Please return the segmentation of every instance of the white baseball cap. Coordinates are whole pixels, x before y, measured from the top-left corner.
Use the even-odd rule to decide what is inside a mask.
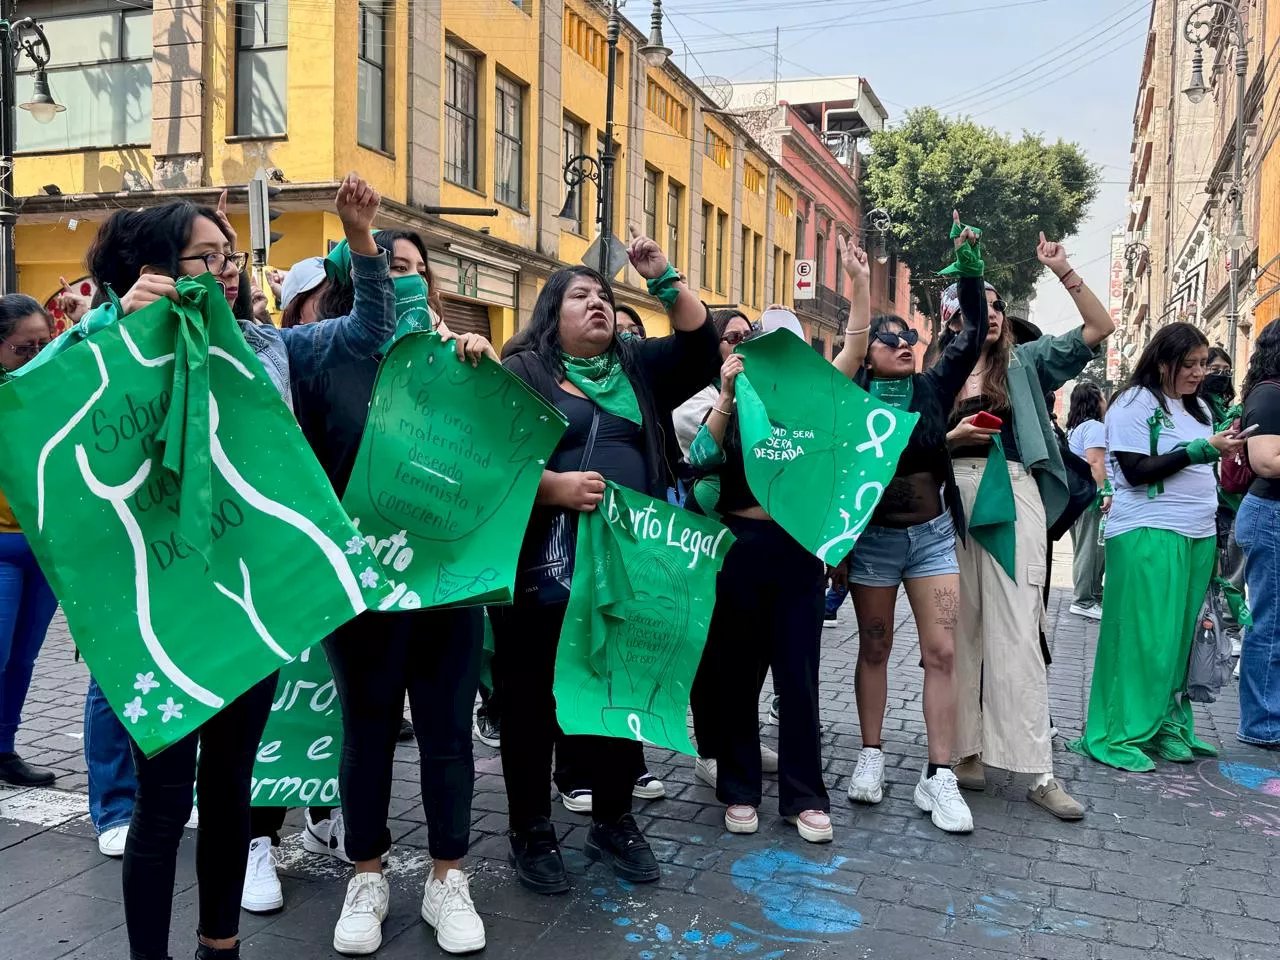
[[[280,309],[285,309],[295,297],[313,290],[326,278],[323,258],[313,257],[298,262],[288,271],[282,284]]]

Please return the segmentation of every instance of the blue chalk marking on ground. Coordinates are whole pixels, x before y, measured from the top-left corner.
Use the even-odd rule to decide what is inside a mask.
[[[853,887],[829,880],[847,860],[836,855],[824,863],[815,862],[789,851],[771,849],[754,851],[734,861],[731,870],[736,888],[757,898],[765,918],[786,931],[831,934],[848,933],[860,928],[862,921],[860,912],[836,897],[853,897],[856,892]]]
[[[655,933],[659,942],[664,943],[668,943],[672,941],[673,935],[669,926],[658,922],[655,927]]]

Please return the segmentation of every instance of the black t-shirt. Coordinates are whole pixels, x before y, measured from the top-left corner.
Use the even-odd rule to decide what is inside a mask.
[[[313,378],[294,382],[293,391],[295,412],[304,435],[325,472],[339,499],[343,496],[350,478],[368,417],[370,403],[379,367],[379,358],[370,358],[331,369]]]
[[[992,400],[984,395],[969,398],[960,402],[956,407],[949,419],[949,427],[954,428],[962,420],[979,412],[986,411],[1001,419],[1002,423],[1000,434],[1007,462],[1021,462],[1021,455],[1017,443],[1011,407],[998,405]],[[951,459],[972,458],[987,459],[992,445],[987,442],[968,446],[955,447],[951,451]]]
[[[1242,419],[1242,428],[1256,424],[1260,427],[1254,436],[1280,435],[1280,384],[1266,382],[1254,387],[1249,393],[1245,401]],[[1248,491],[1258,497],[1270,500],[1280,500],[1280,479],[1273,479],[1257,476]]]
[[[571,472],[585,469],[595,471],[618,485],[645,492],[647,474],[643,434],[639,425],[601,409],[593,451],[586,467],[581,466],[596,404],[570,393],[556,384],[552,400],[554,405],[570,422],[547,465],[548,469],[557,472]]]

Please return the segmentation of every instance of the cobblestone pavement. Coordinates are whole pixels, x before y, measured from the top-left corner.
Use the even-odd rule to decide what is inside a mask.
[[[941,834],[912,805],[911,792],[925,754],[918,652],[905,606],[900,607],[885,733],[890,791],[878,808],[852,807],[843,795],[859,741],[851,678],[856,646],[851,608],[846,604],[838,628],[825,631],[821,714],[836,841],[825,848],[806,845],[775,814],[776,783],[768,782],[759,835],[733,838],[722,831],[722,810],[684,757],[651,750],[650,766],[667,784],[668,798],[640,807],[639,818],[665,868],[659,885],[642,888],[622,884],[581,857],[584,821],[555,806],[575,889],[563,898],[541,898],[520,889],[506,863],[505,804],[499,759],[478,744],[471,890],[487,924],[490,957],[596,957],[625,960],[818,960],[822,958],[1054,958],[1277,960],[1280,949],[1280,766],[1273,755],[1235,741],[1235,690],[1197,716],[1200,735],[1224,748],[1222,759],[1126,775],[1067,753],[1062,743],[1081,726],[1097,626],[1067,614],[1069,597],[1060,589],[1053,594],[1051,696],[1058,774],[1089,810],[1082,824],[1061,824],[1024,800],[1026,782],[996,775],[983,795],[968,794],[978,829],[964,838]],[[99,856],[85,812],[80,710],[87,676],[59,626],[39,663],[20,740],[27,759],[59,769],[61,790],[0,793],[0,959],[126,958],[118,863]],[[242,916],[245,958],[326,958],[347,875],[343,864],[305,854],[294,840],[282,849],[286,909],[270,917]],[[415,750],[400,746],[393,793],[392,905],[380,958],[434,956],[440,953],[417,912],[427,857]],[[196,919],[192,833],[182,846],[172,937],[175,957],[191,956]]]

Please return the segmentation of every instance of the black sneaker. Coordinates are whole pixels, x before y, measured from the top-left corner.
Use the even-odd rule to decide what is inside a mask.
[[[501,739],[500,720],[496,718],[491,718],[483,709],[476,712],[474,728],[475,736],[481,743],[496,749],[500,748]]]
[[[412,741],[415,736],[413,725],[409,719],[402,717],[397,737],[398,741],[403,742]]]
[[[203,943],[198,943],[195,955],[195,960],[240,960],[240,946],[238,942],[234,947],[222,949],[209,946]]]
[[[616,824],[607,825],[596,822],[590,828],[583,852],[589,860],[605,862],[612,868],[617,876],[631,882],[641,883],[656,882],[660,877],[660,870],[651,848],[630,814],[623,816]]]
[[[522,884],[532,891],[543,894],[561,894],[569,891],[570,886],[554,829],[548,820],[540,819],[524,831],[509,831],[510,850],[509,860],[516,870],[518,878]]]
[[[7,783],[14,786],[25,787],[41,786],[53,783],[56,778],[56,774],[49,770],[30,766],[15,753],[10,752],[0,754],[0,782]]]

